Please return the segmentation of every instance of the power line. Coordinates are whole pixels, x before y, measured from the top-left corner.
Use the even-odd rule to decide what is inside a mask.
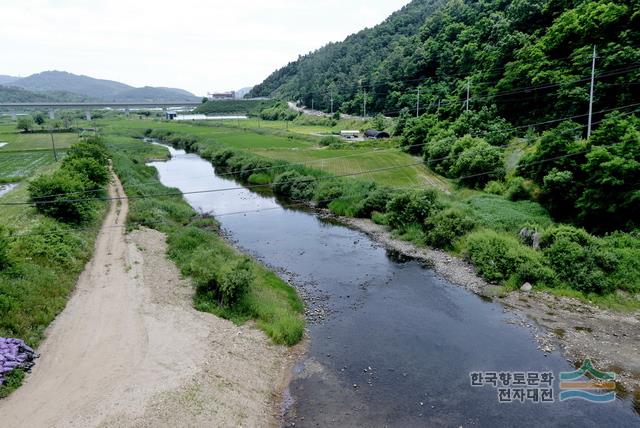
[[[290,163],[278,166],[254,168],[245,170],[243,172],[251,172],[271,170],[275,170],[292,166],[305,166],[311,163],[322,162],[330,160],[338,160],[351,157],[361,156],[374,153],[377,154],[400,149],[405,146],[400,145],[385,149],[359,152],[357,152],[346,155],[295,163]],[[530,127],[540,125],[553,123],[579,117],[584,117],[586,114],[561,118],[536,124],[525,125],[504,130],[486,131],[470,135],[474,137],[479,137],[483,135],[495,134],[508,135],[511,131]],[[104,189],[95,189],[75,192],[71,192],[47,195],[40,198],[50,198],[63,196],[102,192]],[[216,177],[214,176],[236,178],[235,173],[215,173],[212,175],[193,177],[176,181],[190,181],[201,178]],[[415,144],[409,147],[420,147],[429,144],[433,144],[458,139],[457,135],[436,141],[427,141],[423,143]],[[596,113],[601,113],[640,105],[639,103],[629,105],[612,109],[603,110]],[[564,131],[562,132],[576,131],[585,127],[583,124]],[[519,143],[511,143],[492,147],[501,148],[507,148]],[[448,155],[442,158],[430,159],[432,162],[445,160],[452,156]],[[14,204],[24,205],[28,204],[35,205],[35,202],[23,202]],[[105,200],[98,198],[84,198],[80,200]],[[633,111],[620,114],[627,115],[635,113],[637,109]],[[255,185],[255,187],[264,187],[268,185]],[[144,184],[134,186],[139,188],[144,186]],[[155,180],[151,180],[147,183],[155,183]],[[232,188],[228,190],[236,190],[240,188]],[[593,124],[601,123],[604,119],[595,123]],[[112,146],[115,148],[121,148],[121,146]],[[63,201],[53,201],[50,203],[61,202]],[[1,206],[7,203],[0,203]],[[129,147],[138,147],[133,145]]]
[[[223,213],[213,213],[213,218],[228,216],[240,215],[254,213],[259,213],[264,211],[285,210],[293,206],[307,206],[313,201],[302,201],[298,203],[288,204],[284,206],[270,207],[251,210],[246,210]],[[528,163],[525,165],[518,165],[517,168],[544,163],[588,153],[594,148],[591,147],[581,151],[539,160]],[[122,228],[132,226],[144,226],[150,224],[165,224],[169,225],[172,223],[163,222],[145,221],[143,222],[134,222],[126,224],[108,226],[108,228]],[[497,169],[455,178],[458,180],[494,174],[502,169]],[[16,237],[38,235],[45,235],[58,234],[58,231],[51,231],[43,233],[28,232],[21,234],[12,234],[11,237]],[[633,142],[636,140],[629,140],[596,147],[610,147]],[[332,201],[346,199],[342,196],[338,197],[314,202],[319,203],[330,203]],[[424,189],[424,186],[416,186],[418,187],[391,188],[391,190],[397,190]],[[89,227],[69,228],[74,231],[93,230],[96,226]],[[118,198],[111,198],[112,201],[116,200],[133,199],[128,197],[122,197]],[[196,216],[191,220],[199,218],[206,218],[205,214],[204,215]],[[154,196],[153,195],[144,196],[145,200]],[[239,189],[250,190],[247,186]],[[186,192],[179,195],[191,194]]]
[[[146,199],[150,197],[168,197],[195,194],[215,193],[257,188],[273,187],[273,184],[258,184],[254,185],[238,186],[225,188],[183,192],[172,192],[149,195],[139,195],[128,197],[108,197],[84,198],[57,200],[14,202],[8,202],[0,203],[0,206],[31,205],[45,205],[66,202],[105,201],[121,200],[128,199]],[[423,165],[425,161],[421,160],[420,161],[407,164],[384,167],[357,172],[335,175],[318,177],[302,180],[304,182],[312,182],[357,176],[386,171],[410,167]],[[451,154],[441,158],[431,159],[428,161],[433,162],[445,160],[452,156]],[[283,184],[293,184],[298,182],[298,180],[291,180],[280,183]],[[585,126],[581,126],[582,127],[566,130],[563,132],[574,131]],[[61,194],[58,196],[65,196],[68,194]],[[440,141],[446,141],[446,139]]]

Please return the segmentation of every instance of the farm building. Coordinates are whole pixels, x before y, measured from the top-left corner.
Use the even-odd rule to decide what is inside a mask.
[[[234,90],[229,92],[219,93],[208,93],[208,96],[209,100],[232,100],[236,98],[236,94]]]
[[[356,130],[344,130],[340,132],[340,136],[345,139],[350,140],[356,139],[360,137],[360,132]]]
[[[385,139],[390,138],[390,134],[384,131],[372,130],[367,130],[365,133],[365,137],[368,139]]]

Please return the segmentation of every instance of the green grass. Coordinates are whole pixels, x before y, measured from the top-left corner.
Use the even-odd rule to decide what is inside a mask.
[[[168,253],[185,276],[192,276],[197,286],[193,305],[199,310],[212,313],[240,324],[254,318],[258,326],[276,343],[292,345],[300,341],[304,332],[303,305],[295,290],[274,274],[255,261],[251,261],[251,267],[254,277],[247,294],[231,307],[221,305],[206,286],[200,283],[198,274],[204,268],[219,269],[245,257],[226,243],[218,234],[217,223],[211,219],[199,219],[196,212],[180,197],[161,197],[149,199],[131,199],[128,221],[131,229],[141,224],[158,230],[167,235]],[[144,159],[156,157],[159,147],[128,137],[107,135],[107,142],[113,152],[114,167],[122,182],[128,195],[133,196],[154,193],[165,193],[169,190],[157,180],[156,169],[144,165]],[[196,257],[206,251],[210,258]],[[199,264],[204,259],[208,263],[206,267]]]
[[[470,197],[464,200],[464,204],[471,208],[474,215],[481,225],[491,229],[511,232],[517,234],[524,226],[535,225],[545,228],[551,225],[552,221],[547,211],[538,204],[530,201],[521,201],[513,202],[501,196],[485,194],[479,194]]]

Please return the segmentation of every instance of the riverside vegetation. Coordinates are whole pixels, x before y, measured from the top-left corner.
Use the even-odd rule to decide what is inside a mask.
[[[397,189],[374,181],[338,177],[321,170],[282,160],[266,158],[216,142],[214,129],[211,138],[205,138],[207,128],[163,126],[147,129],[145,134],[198,153],[225,172],[253,185],[269,185],[278,194],[298,203],[310,203],[321,208],[327,208],[337,215],[371,218],[392,228],[397,235],[414,243],[448,250],[465,257],[473,263],[480,275],[492,282],[514,289],[528,281],[537,288],[596,301],[607,306],[634,308],[639,306],[632,296],[640,292],[640,236],[634,231],[594,235],[577,226],[555,223],[535,200],[541,192],[532,181],[523,180],[512,168],[501,181],[489,180],[487,190],[496,187],[507,196],[467,190],[462,187],[450,194],[431,189]],[[618,116],[612,115],[601,127],[602,144],[613,140],[608,129],[621,125]],[[525,227],[539,235],[541,243],[534,248],[530,239],[520,236],[519,232]],[[535,164],[524,156],[521,165],[533,164],[552,170],[558,165]],[[537,139],[528,146],[530,156],[535,156],[538,146]],[[460,185],[478,186],[478,184],[459,181]],[[144,130],[138,127],[134,132],[142,135]],[[601,150],[597,145],[591,145],[592,150]],[[552,129],[544,138],[558,131]],[[188,129],[199,129],[191,134]]]

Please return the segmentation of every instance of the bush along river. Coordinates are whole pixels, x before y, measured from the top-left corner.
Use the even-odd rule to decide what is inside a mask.
[[[442,279],[420,263],[392,254],[360,232],[320,218],[307,210],[291,208],[274,197],[245,189],[188,194],[184,197],[198,211],[215,215],[226,233],[239,249],[255,257],[295,285],[307,303],[309,345],[306,352],[295,368],[290,385],[283,398],[284,426],[398,426],[574,426],[579,427],[640,426],[640,417],[629,399],[616,399],[607,403],[596,403],[577,398],[561,401],[560,373],[576,371],[557,351],[547,354],[540,352],[530,330],[523,326],[499,304],[486,301],[466,290]],[[217,175],[210,163],[196,155],[171,148],[171,161],[153,163],[164,185],[189,192],[237,188],[239,183]],[[607,391],[589,391],[601,398]],[[581,389],[574,379],[572,389]]]

